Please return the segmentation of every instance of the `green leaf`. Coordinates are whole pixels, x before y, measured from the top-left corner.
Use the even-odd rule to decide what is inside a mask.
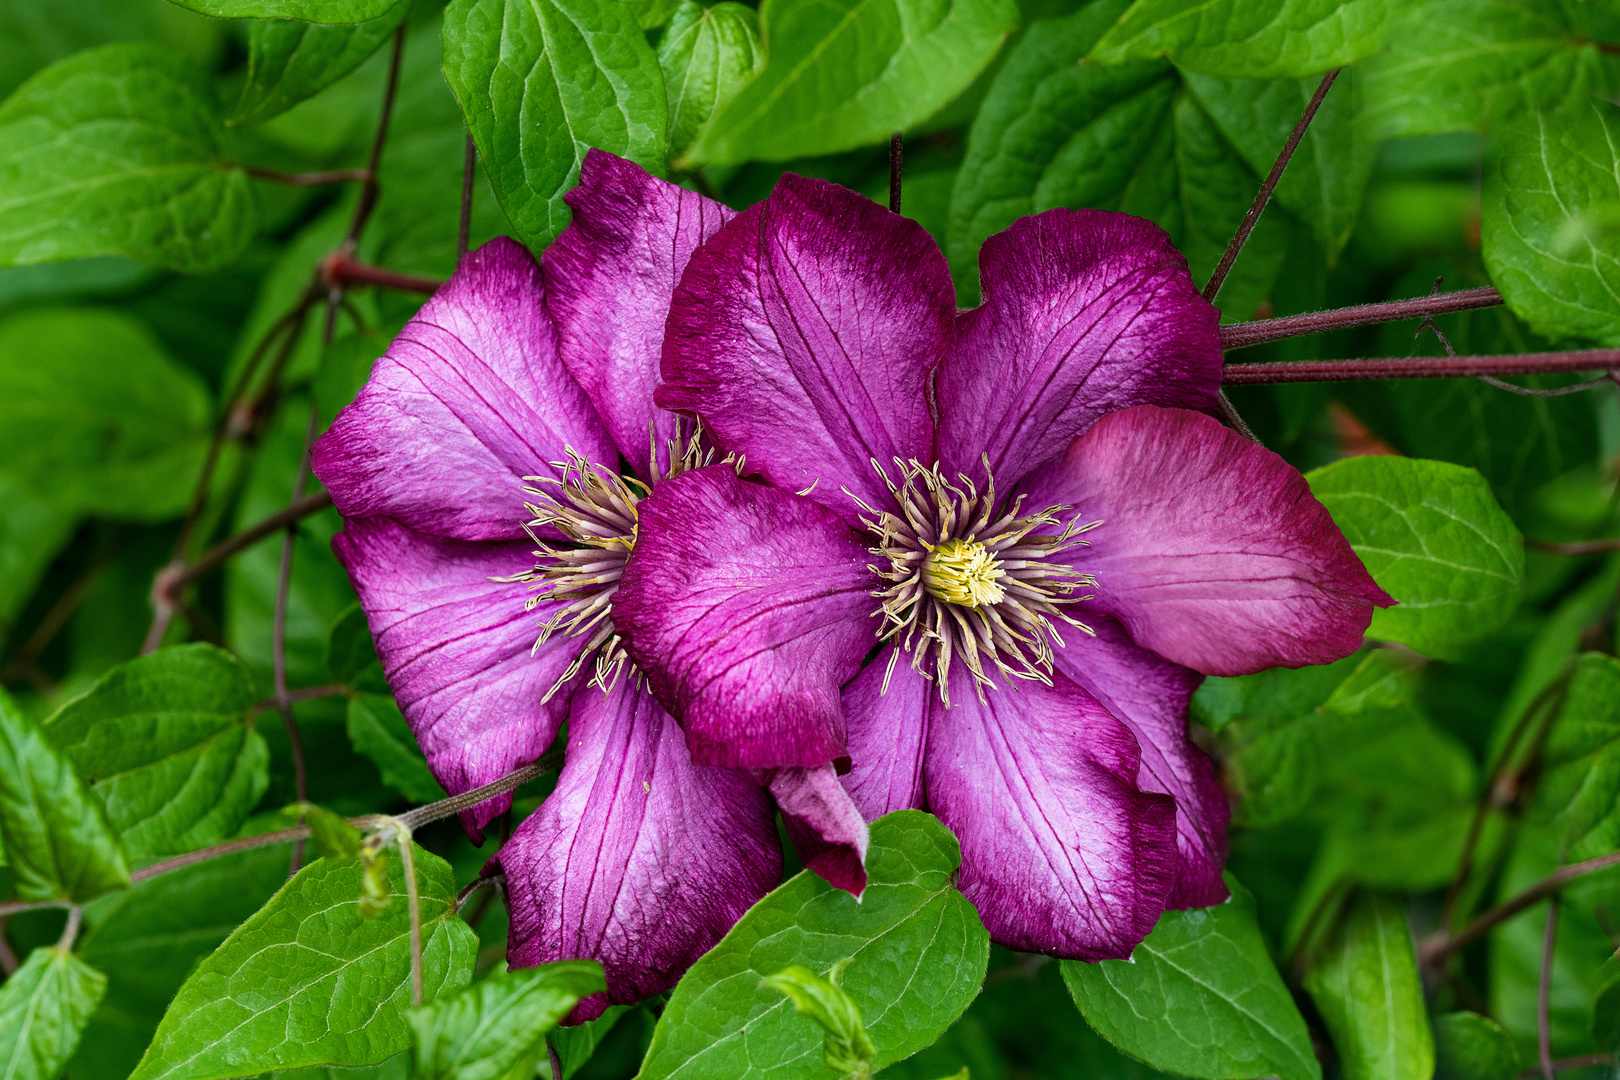
[[[1275,190],[1276,200],[1308,225],[1331,263],[1358,224],[1363,199],[1376,160],[1377,142],[1365,136],[1365,128],[1358,118],[1359,72],[1354,68],[1342,72],[1319,108]],[[1318,86],[1317,79],[1254,80],[1217,78],[1188,72],[1183,75],[1190,91],[1250,168],[1261,177],[1268,173]]]
[[[708,8],[691,0],[682,1],[659,44],[658,57],[665,84],[668,113],[667,141],[670,157],[680,157],[690,147],[716,108],[759,71],[765,62],[759,38],[758,19],[753,9],[727,0]]]
[[[860,902],[806,870],[757,903],[712,950],[694,964],[678,984],[658,1024],[639,1079],[723,1076],[736,1080],[826,1080],[820,1031],[800,1019],[782,995],[759,985],[762,978],[794,963],[823,971],[840,959],[851,958],[842,986],[864,1015],[877,1052],[874,1069],[906,1057],[934,1041],[962,1012],[978,992],[988,961],[988,936],[971,904],[951,885],[961,857],[956,839],[931,816],[906,810],[874,821],[867,861],[869,884]]]
[[[718,110],[687,156],[688,163],[735,164],[751,159],[773,161],[840,152],[885,139],[925,120],[958,96],[990,61],[1019,19],[1011,0],[767,0],[759,10],[767,59],[758,76]]]
[[[1542,776],[1535,794],[1535,806],[1540,817],[1557,825],[1562,857],[1568,861],[1578,861],[1615,851],[1620,845],[1620,660],[1595,652],[1581,655],[1556,719],[1548,733],[1541,760]]]
[[[25,486],[34,497],[63,510],[153,522],[178,514],[186,504],[206,447],[210,407],[206,390],[197,375],[170,360],[143,325],[128,316],[111,310],[61,308],[24,311],[0,321],[0,469]]]
[[[553,1029],[547,1037],[549,1045],[557,1053],[562,1070],[562,1080],[571,1077],[590,1061],[598,1046],[613,1030],[622,1016],[631,1010],[631,1006],[615,1005],[610,1007],[598,1018],[581,1024]]]
[[[234,656],[213,646],[199,643],[165,649],[114,667],[91,690],[64,705],[44,723],[45,733],[92,785],[133,858],[182,853],[218,843],[234,835],[268,788],[268,748],[247,719],[256,697],[251,675]]]
[[[1620,263],[1615,257],[1620,229],[1620,106],[1590,99],[1561,112],[1539,111],[1494,128],[1482,193],[1481,243],[1486,267],[1509,308],[1540,334],[1550,338],[1584,337],[1609,347],[1620,346]]]
[[[402,1],[377,18],[362,23],[329,25],[288,20],[261,20],[253,23],[248,34],[248,68],[246,81],[228,122],[236,126],[248,126],[265,122],[319,92],[358,67],[395,33],[410,11],[410,4]]]
[[[1615,12],[1595,3],[1562,3],[1557,0],[1424,0],[1406,4],[1393,25],[1389,47],[1357,69],[1363,78],[1366,123],[1380,137],[1403,137],[1463,130],[1485,131],[1488,121],[1503,121],[1527,111],[1578,104],[1615,86],[1620,65],[1598,42],[1620,40]]]
[[[365,614],[360,605],[356,603],[345,610],[333,624],[326,646],[326,665],[340,682],[357,687],[366,675],[379,664],[378,657]]]
[[[639,26],[644,30],[651,30],[663,26],[669,22],[678,9],[683,0],[624,0],[625,4],[635,15]]]
[[[1078,1006],[1092,1027],[1124,1052],[1159,1069],[1208,1080],[1223,1080],[1274,1075],[1286,1080],[1320,1080],[1322,1074],[1303,1020],[1265,948],[1256,919],[1253,896],[1229,876],[1229,901],[1209,908],[1167,912],[1129,959],[1093,963],[1063,962],[1063,976]]]
[[[326,24],[352,24],[366,22],[380,18],[398,6],[409,6],[408,0],[170,0],[200,13],[221,18],[293,19]]]
[[[38,498],[12,477],[0,474],[0,538],[0,624],[11,625],[57,553],[73,534],[77,515]]]
[[[64,899],[80,903],[129,884],[129,868],[119,840],[98,798],[92,794],[65,755],[54,747],[37,724],[25,718],[6,694],[0,690],[0,837],[4,842],[7,869],[19,900],[32,901]]]
[[[403,715],[392,697],[386,694],[360,693],[349,699],[347,711],[347,731],[354,749],[373,761],[377,766],[385,783],[413,802],[426,803],[448,797],[434,777]]]
[[[416,1076],[422,1080],[490,1080],[533,1076],[537,1063],[547,1058],[545,1036],[583,997],[606,990],[601,966],[594,961],[566,961],[518,971],[498,974],[408,1015],[416,1036]]]
[[[230,163],[225,132],[206,74],[182,57],[153,45],[122,43],[81,52],[35,75],[0,106],[0,265],[26,264],[98,255],[124,255],[189,273],[223,268],[240,254],[254,234],[256,213],[245,172]]]
[[[78,950],[84,960],[109,975],[108,993],[101,1009],[92,1018],[69,1070],[74,1080],[121,1080],[128,1077],[146,1049],[171,999],[195,966],[286,883],[290,846],[274,845],[204,861],[143,880],[130,889],[101,898],[86,908],[86,930]]]
[[[618,0],[452,0],[444,18],[444,73],[459,101],[495,194],[521,239],[537,249],[545,246],[565,228],[570,214],[561,196],[577,181],[579,165],[590,146],[623,156],[659,176],[663,171],[667,109],[659,64],[629,8]]]
[[[1435,1026],[1436,1080],[1514,1080],[1519,1074],[1521,1062],[1517,1047],[1508,1033],[1494,1020],[1474,1012],[1453,1012],[1436,1017]]]
[[[1593,1003],[1592,1033],[1599,1046],[1612,1047],[1620,1046],[1620,957],[1611,956],[1604,964],[1599,974],[1597,991]]]
[[[971,131],[951,202],[948,252],[963,304],[978,302],[976,259],[983,241],[1023,216],[1057,207],[1118,210],[1154,219],[1188,257],[1193,277],[1201,281],[1212,271],[1251,203],[1260,182],[1198,105],[1186,95],[1170,65],[1155,60],[1108,68],[1079,63],[1089,48],[1125,7],[1126,0],[1101,0],[1068,17],[1034,23],[1015,46],[993,82]],[[1285,253],[1288,231],[1287,214],[1264,214],[1218,300],[1227,317],[1246,318],[1267,294]]]
[[[865,1026],[859,1009],[851,998],[838,984],[851,959],[834,962],[825,978],[800,965],[792,965],[760,981],[762,985],[786,995],[800,1014],[807,1017],[823,1030],[823,1061],[828,1067],[848,1076],[869,1076],[871,1059],[876,1055],[876,1048]]]
[[[1410,933],[1402,904],[1388,897],[1362,893],[1353,899],[1342,917],[1315,948],[1303,982],[1333,1039],[1345,1080],[1432,1080],[1435,1052]]]
[[[295,822],[301,820],[310,827],[315,846],[321,857],[337,859],[360,855],[363,838],[361,832],[345,818],[315,803],[302,802],[283,808],[281,815],[284,820]]]
[[[1347,458],[1308,474],[1313,492],[1326,507],[1376,582],[1398,601],[1397,607],[1375,611],[1368,633],[1371,637],[1402,642],[1430,655],[1447,656],[1462,644],[1488,635],[1506,623],[1517,606],[1524,573],[1523,539],[1478,472],[1448,463],[1382,455]]]
[[[1313,75],[1369,57],[1384,44],[1396,0],[1137,0],[1089,53],[1088,62],[1105,65],[1166,56],[1184,68],[1205,74],[1241,78],[1295,78]]]
[[[405,903],[391,904],[378,918],[363,918],[360,908],[364,871],[360,858],[320,860],[303,869],[191,974],[177,995],[131,1080],[213,1080],[254,1071],[331,1064],[350,1067],[378,1063],[408,1047],[411,1041],[406,1015],[411,995],[409,921]],[[424,987],[429,998],[467,985],[478,939],[455,915],[455,883],[448,863],[418,847],[414,856],[420,880]],[[388,867],[392,892],[406,892],[398,858]]]
[[[85,1027],[106,992],[107,977],[60,947],[34,948],[27,961],[0,985],[0,1075],[10,1080],[55,1080],[75,1051]]]

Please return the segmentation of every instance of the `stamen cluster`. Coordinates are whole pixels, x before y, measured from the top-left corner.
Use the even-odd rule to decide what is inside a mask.
[[[638,503],[652,490],[645,482],[585,459],[567,447],[568,461],[550,463],[562,472],[560,477],[524,476],[536,485],[523,488],[537,499],[524,505],[533,518],[524,527],[536,545],[534,570],[510,580],[532,583],[526,611],[546,601],[565,601],[542,626],[534,647],[535,651],[555,633],[587,638],[573,661],[541,699],[546,702],[593,657],[595,670],[588,684],[609,691],[630,660],[611,617],[611,604],[636,541],[639,520]],[[686,432],[678,421],[675,437],[668,442],[668,465],[660,472],[655,435],[651,450],[649,475],[666,479],[714,462],[716,453],[699,428]],[[539,533],[554,528],[565,540],[557,544]]]
[[[882,602],[880,640],[896,643],[885,675],[884,690],[902,651],[911,653],[913,669],[936,682],[942,702],[949,706],[949,671],[958,656],[972,674],[981,701],[985,687],[995,687],[986,669],[988,663],[1008,676],[1050,683],[1053,644],[1064,645],[1053,620],[1059,620],[1090,634],[1092,629],[1063,611],[1064,606],[1093,598],[1074,594],[1078,588],[1095,586],[1095,580],[1058,556],[1085,541],[1079,537],[1099,524],[1062,519],[1071,507],[1056,505],[1025,515],[1023,495],[1000,507],[991,477],[983,493],[963,474],[954,485],[934,466],[895,460],[901,479],[897,485],[878,462],[872,461],[902,513],[875,510],[856,499],[872,517],[862,519],[878,540],[870,550],[887,564],[871,568],[892,584],[874,593]]]

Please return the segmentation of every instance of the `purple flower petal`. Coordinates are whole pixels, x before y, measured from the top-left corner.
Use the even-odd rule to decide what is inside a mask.
[[[916,676],[908,669],[902,679],[899,669],[910,663],[902,656],[887,689],[883,691],[889,650],[885,649],[874,663],[868,665],[844,690],[844,708],[851,721],[848,742],[851,770],[840,779],[867,821],[904,809],[926,810],[925,757],[931,701],[938,698],[934,684]]]
[[[925,398],[925,379],[953,333],[954,293],[945,258],[923,228],[835,184],[785,174],[769,198],[737,216],[693,256],[675,294],[665,339],[659,405],[698,414],[725,450],[745,455],[748,467],[789,491],[815,488],[809,495],[857,525],[858,510],[841,485],[875,507],[889,506],[889,494],[870,462],[886,465],[894,458],[931,460],[933,427]]]
[[[940,422],[937,443],[944,473],[982,476],[981,455],[987,454],[992,477],[1007,491],[1039,463],[1061,454],[1072,439],[1108,412],[1144,402],[1211,410],[1222,378],[1217,309],[1201,298],[1189,277],[1186,261],[1157,226],[1142,219],[1114,212],[1057,209],[1022,219],[985,243],[979,255],[984,304],[962,316],[957,343],[937,376]]]
[[[694,759],[703,764],[747,768],[821,765],[844,756],[845,729],[838,687],[853,676],[874,642],[872,577],[864,544],[831,512],[805,498],[739,479],[729,466],[713,465],[659,483],[640,505],[639,537],[614,600],[614,621],[654,693],[684,726]]]
[[[1065,456],[1030,479],[1032,501],[1074,506],[1082,520],[1103,522],[1085,536],[1091,547],[1076,550],[1075,565],[1096,577],[1095,599],[1084,606],[1119,616],[1134,641],[1175,662],[1207,674],[1239,675],[1279,665],[1294,667],[1335,661],[1358,649],[1374,608],[1394,603],[1373,580],[1299,473],[1276,455],[1197,412],[1142,406],[1106,416],[1071,446]]]
[[[312,467],[345,518],[388,516],[420,532],[469,540],[518,539],[527,518],[522,476],[553,473],[547,466],[570,448],[595,462],[616,463],[617,453],[586,397],[557,359],[553,327],[545,311],[538,265],[521,244],[499,237],[465,259],[459,269],[407,325],[378,362],[356,401],[344,409],[313,449]]]
[[[567,687],[545,704],[541,700],[567,668],[580,646],[579,640],[554,637],[530,655],[550,604],[525,612],[525,585],[489,580],[532,569],[531,542],[468,542],[418,534],[388,519],[351,519],[332,544],[357,590],[388,681],[437,780],[453,795],[490,783],[538,759],[552,741],[569,705]],[[481,828],[511,805],[507,793],[461,813],[464,824],[477,841]]]
[[[929,698],[926,786],[930,810],[959,837],[964,855],[958,885],[976,907],[994,941],[1011,948],[1088,961],[1127,957],[1162,915],[1176,875],[1175,808],[1171,798],[1137,788],[1139,752],[1131,731],[1085,692],[1059,676],[1052,687],[1033,682],[989,692],[981,704],[965,671],[954,671],[949,709]],[[901,664],[892,678],[922,681],[920,676]],[[865,719],[851,715],[852,727]]]
[[[560,357],[588,396],[626,459],[643,475],[648,465],[651,433],[656,430],[660,460],[667,464],[666,444],[674,433],[674,415],[655,408],[653,401],[670,299],[692,252],[736,213],[723,205],[653,176],[626,160],[592,148],[583,160],[579,184],[564,197],[572,211],[572,222],[542,256],[548,307],[557,325]]]
[[[866,820],[840,782],[832,763],[812,768],[788,768],[761,770],[760,779],[770,788],[805,866],[835,887],[846,890],[859,899],[868,882],[864,863],[869,839]]]
[[[594,959],[605,968],[608,991],[578,1003],[569,1023],[594,1019],[610,1004],[629,1004],[672,987],[695,960],[717,942],[746,910],[779,882],[782,857],[765,791],[740,772],[693,765],[678,727],[647,693],[624,679],[607,696],[592,687],[578,693],[570,720],[566,763],[555,791],[521,825],[495,858],[506,876],[513,914],[507,956],[515,968],[566,959]]]
[[[1142,751],[1136,780],[1142,790],[1167,794],[1175,799],[1179,866],[1167,906],[1173,909],[1208,906],[1222,902],[1229,896],[1222,874],[1228,851],[1227,828],[1231,811],[1210,759],[1188,737],[1187,721],[1189,700],[1203,677],[1136,646],[1113,618],[1087,618],[1097,636],[1070,631],[1065,633],[1066,647],[1055,650],[1055,666],[1129,727]]]

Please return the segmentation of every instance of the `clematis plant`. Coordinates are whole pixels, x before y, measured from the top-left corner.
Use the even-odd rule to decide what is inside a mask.
[[[1155,224],[1119,213],[1056,210],[1023,219],[982,247],[983,306],[957,313],[945,257],[922,227],[831,183],[786,175],[769,198],[732,219],[693,255],[672,298],[657,403],[701,418],[721,449],[746,459],[748,480],[727,467],[700,467],[663,483],[639,506],[643,531],[615,599],[615,621],[655,692],[709,759],[740,767],[850,763],[841,785],[867,819],[909,806],[934,812],[962,840],[961,882],[996,941],[1014,948],[1085,960],[1128,956],[1166,909],[1221,902],[1229,811],[1208,759],[1188,740],[1187,705],[1201,677],[1334,661],[1358,648],[1374,607],[1391,605],[1294,468],[1211,418],[1222,373],[1216,311],[1194,288],[1184,259]]]
[[[505,875],[512,916],[508,959],[516,967],[578,957],[603,963],[608,989],[576,1007],[575,1022],[666,989],[781,877],[781,855],[769,798],[754,777],[707,765],[629,667],[616,630],[615,591],[627,556],[638,542],[638,507],[650,491],[713,459],[698,433],[653,406],[652,394],[668,300],[689,254],[733,212],[609,155],[592,152],[571,195],[573,222],[538,264],[521,244],[498,238],[471,255],[393,342],[359,395],[315,446],[312,465],[347,522],[333,545],[355,584],[388,679],[435,776],[451,794],[475,789],[539,758],[567,721],[566,759],[554,793],[523,822],[491,863]],[[462,813],[474,840],[511,802],[506,794]],[[805,779],[791,771],[762,777],[788,806]]]

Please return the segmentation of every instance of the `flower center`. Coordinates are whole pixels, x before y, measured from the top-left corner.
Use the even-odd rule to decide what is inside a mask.
[[[997,560],[983,544],[976,541],[956,538],[934,547],[922,563],[921,576],[924,589],[938,600],[971,608],[1000,603],[1005,598],[1005,590],[996,581],[1004,575]]]
[[[541,699],[546,702],[593,657],[595,670],[588,683],[608,692],[630,661],[612,620],[611,605],[637,537],[639,501],[651,491],[646,483],[585,459],[567,447],[568,461],[552,463],[562,477],[524,476],[535,485],[522,489],[536,499],[524,505],[533,518],[524,526],[536,545],[534,570],[502,580],[530,583],[527,611],[546,601],[562,601],[541,627],[534,651],[555,634],[585,639],[572,662]],[[689,431],[677,420],[675,437],[668,443],[668,466],[660,470],[655,440],[649,476],[666,479],[711,463],[717,455],[700,428]],[[553,529],[564,537],[561,543],[540,537],[540,529]]]
[[[862,519],[877,541],[870,550],[888,564],[871,568],[891,584],[874,594],[882,601],[880,639],[896,643],[885,677],[884,690],[902,651],[911,653],[913,669],[936,682],[942,701],[949,706],[949,671],[957,658],[972,672],[978,696],[994,685],[986,669],[988,664],[1008,676],[1050,682],[1053,645],[1063,646],[1056,620],[1092,634],[1092,629],[1066,613],[1065,606],[1093,598],[1075,590],[1097,584],[1091,575],[1077,571],[1063,553],[1087,542],[1079,537],[1101,522],[1081,525],[1076,518],[1063,519],[1071,507],[1056,505],[1025,515],[1022,495],[1003,506],[997,498],[993,478],[983,493],[964,475],[953,485],[937,467],[896,460],[901,479],[897,485],[874,459],[873,463],[902,512],[877,511],[856,499],[871,517]]]

